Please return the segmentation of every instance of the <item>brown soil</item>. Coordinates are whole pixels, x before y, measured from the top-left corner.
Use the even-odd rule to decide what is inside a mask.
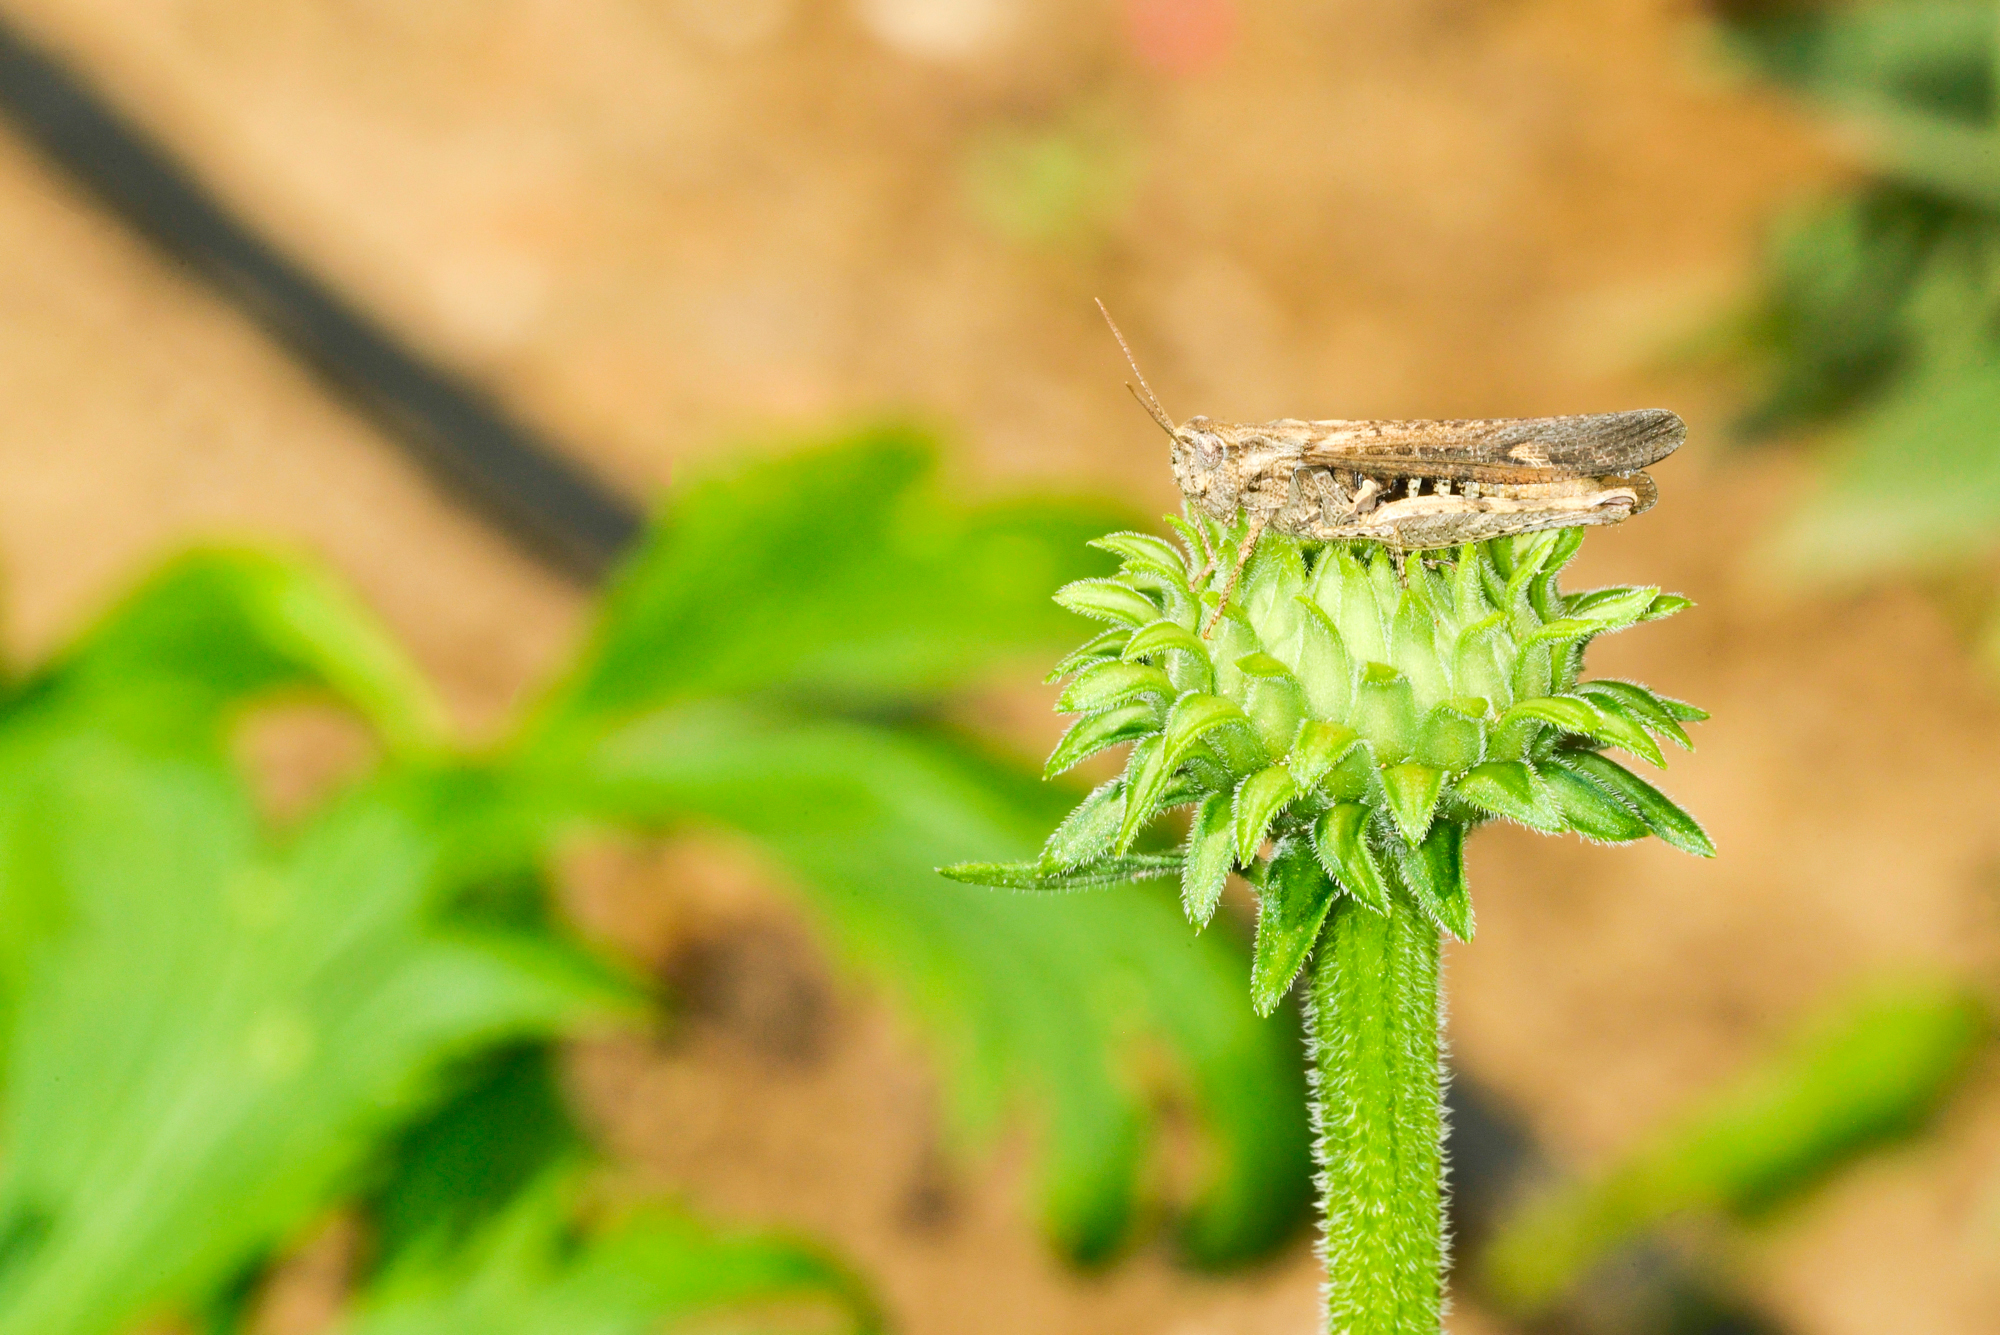
[[[428,348],[475,373],[619,484],[645,491],[737,440],[900,406],[955,424],[962,481],[1110,487],[1157,511],[1171,499],[1158,441],[1118,388],[1122,370],[1088,300],[1110,300],[1171,407],[1225,417],[1510,414],[1674,403],[1695,440],[1661,475],[1667,502],[1643,521],[1591,540],[1582,574],[1663,582],[1697,597],[1698,611],[1603,644],[1594,670],[1639,676],[1715,710],[1670,787],[1709,822],[1723,856],[1701,864],[1654,845],[1616,851],[1495,832],[1474,845],[1481,937],[1451,960],[1456,1054],[1578,1164],[1601,1158],[1754,1052],[1764,1036],[1862,970],[1937,963],[1990,976],[2000,945],[1994,909],[2000,709],[1925,600],[1893,590],[1837,603],[1782,596],[1749,579],[1741,553],[1800,474],[1791,462],[1720,457],[1729,386],[1660,361],[1742,289],[1760,223],[1831,169],[1786,109],[1726,77],[1686,8],[1663,0],[1341,0],[1243,5],[1236,44],[1202,72],[1171,77],[1132,59],[1117,7],[964,0],[934,12],[999,15],[998,31],[962,57],[912,52],[909,4],[631,0],[14,0],[21,20],[97,74],[250,214]],[[491,729],[573,641],[583,601],[448,501],[261,336],[0,137],[0,391],[7,405],[0,525],[14,653],[41,653],[154,554],[198,534],[272,534],[326,553],[415,649],[469,729]],[[787,1221],[829,1237],[878,1281],[908,1332],[1307,1330],[1315,1281],[1303,1249],[1245,1277],[1193,1279],[1149,1250],[1095,1279],[1052,1263],[1019,1208],[1019,1143],[971,1173],[941,1163],[929,1076],[908,1038],[876,1003],[831,980],[780,906],[725,856],[687,853],[579,874],[578,904],[709,999],[679,1041],[581,1051],[574,1074],[594,1118],[638,1173],[727,1216]],[[1987,1331],[2000,1290],[2000,1089],[1987,1082],[1923,1146],[1882,1159],[1738,1249],[1744,1284],[1805,1332]],[[1050,155],[1057,184],[1042,215],[1022,207]]]

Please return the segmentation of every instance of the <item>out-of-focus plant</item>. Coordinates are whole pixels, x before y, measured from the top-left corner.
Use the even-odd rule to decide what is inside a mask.
[[[1118,575],[1065,586],[1057,601],[1110,627],[1063,660],[1053,675],[1070,679],[1057,708],[1080,716],[1047,762],[1055,775],[1112,746],[1131,744],[1122,772],[1076,806],[1030,863],[953,865],[945,874],[968,882],[1054,891],[1152,875],[1179,879],[1186,916],[1199,927],[1211,921],[1232,871],[1256,886],[1260,912],[1249,987],[1255,1012],[1269,1016],[1315,957],[1305,992],[1327,1276],[1326,1330],[1436,1334],[1440,1327],[1443,1274],[1439,933],[1469,941],[1474,926],[1462,852],[1468,831],[1495,818],[1618,844],[1652,835],[1697,856],[1714,852],[1700,826],[1661,792],[1602,752],[1613,745],[1661,765],[1657,736],[1688,746],[1682,724],[1706,715],[1628,681],[1582,679],[1583,653],[1594,638],[1684,609],[1688,600],[1647,586],[1563,592],[1558,577],[1584,540],[1581,528],[1503,539],[1397,561],[1377,543],[1311,543],[1265,532],[1233,596],[1227,561],[1249,532],[1241,516],[1231,525],[1174,519],[1186,550],[1151,534],[1116,533],[1097,542],[1123,560]],[[1173,852],[1134,851],[1160,818],[1186,811]],[[1196,633],[1220,604],[1213,635]]]
[[[1819,490],[1786,516],[1775,543],[1776,560],[1800,578],[1846,582],[1897,574],[1937,578],[1967,614],[1988,665],[2000,671],[2000,581],[1992,558],[2000,544],[2000,106],[2000,12],[1984,0],[1897,0],[1893,3],[1815,6],[1738,3],[1723,5],[1728,43],[1760,71],[1800,93],[1837,125],[1862,156],[1860,179],[1794,218],[1771,251],[1763,294],[1745,332],[1763,379],[1760,398],[1743,423],[1753,435],[1809,427],[1830,428]]]
[[[1679,1216],[1755,1220],[1800,1197],[1855,1159],[1919,1132],[1961,1079],[1991,1030],[1983,1001],[1958,984],[1934,979],[1870,984],[1802,1028],[1787,1044],[1684,1113],[1596,1175],[1566,1183],[1527,1202],[1501,1229],[1481,1258],[1484,1295],[1522,1316],[1538,1314],[1578,1284],[1596,1264],[1652,1226]]]
[[[1233,954],[1223,941],[1188,951],[1170,905],[1132,890],[1077,916],[1043,903],[939,888],[929,869],[947,851],[1032,849],[1050,798],[930,721],[921,704],[1061,632],[1045,583],[1072,575],[1100,512],[1048,503],[956,507],[927,486],[928,446],[888,431],[716,477],[685,490],[610,597],[587,652],[509,740],[472,753],[452,745],[424,683],[372,621],[306,562],[229,550],[178,559],[53,661],[3,687],[0,732],[0,1331],[88,1335],[160,1309],[207,1310],[226,1329],[268,1257],[338,1201],[362,1201],[377,1259],[352,1318],[355,1329],[637,1330],[694,1307],[817,1292],[866,1321],[866,1304],[836,1266],[785,1240],[715,1235],[663,1207],[594,1205],[548,1063],[549,1040],[641,1015],[645,990],[571,939],[545,895],[545,865],[555,845],[590,825],[737,830],[784,867],[839,950],[903,1003],[945,1059],[956,1126],[971,1136],[1020,1103],[1040,1113],[1045,1217],[1055,1240],[1078,1257],[1104,1256],[1129,1230],[1150,1132],[1137,1046],[1170,1055],[1211,1136],[1210,1184],[1184,1221],[1189,1250],[1211,1262],[1258,1251],[1289,1227],[1306,1146],[1286,1044],[1228,1007]],[[369,724],[383,756],[315,811],[280,830],[262,820],[229,740],[248,708],[301,694],[336,700]]]

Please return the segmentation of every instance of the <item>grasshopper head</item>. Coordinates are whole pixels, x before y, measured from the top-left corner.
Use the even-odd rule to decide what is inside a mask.
[[[1180,489],[1191,503],[1210,509],[1234,509],[1235,498],[1222,495],[1225,488],[1221,473],[1226,457],[1226,443],[1207,417],[1198,415],[1188,419],[1172,431],[1171,459],[1173,471]]]

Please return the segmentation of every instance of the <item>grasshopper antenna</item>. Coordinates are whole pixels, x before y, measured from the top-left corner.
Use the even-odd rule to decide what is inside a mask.
[[[1137,386],[1127,383],[1128,390],[1153,419],[1172,437],[1177,435],[1177,429],[1170,415],[1164,410],[1140,371],[1130,348],[1102,300],[1098,299],[1096,303],[1125,356],[1138,382]]]

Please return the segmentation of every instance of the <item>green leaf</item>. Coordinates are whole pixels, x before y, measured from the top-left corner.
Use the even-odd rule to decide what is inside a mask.
[[[111,730],[97,700],[66,714],[60,700],[46,711],[16,712],[0,735],[0,926],[15,992],[6,1011],[5,1169],[0,1174],[0,1228],[20,1239],[6,1272],[0,1331],[102,1332],[125,1328],[142,1313],[203,1295],[325,1208],[390,1126],[423,1105],[442,1066],[491,1044],[555,1034],[636,1010],[636,993],[551,935],[447,920],[442,901],[456,858],[444,835],[468,825],[437,818],[464,798],[455,777],[404,773],[360,786],[276,851],[261,837],[248,795],[219,758],[128,743]]]
[[[1156,696],[1163,702],[1169,702],[1178,694],[1165,672],[1157,668],[1112,660],[1085,667],[1063,692],[1056,703],[1056,712],[1070,714],[1094,713],[1117,706],[1142,695]]]
[[[75,689],[128,693],[143,683],[167,684],[184,691],[196,729],[207,727],[209,712],[284,689],[315,686],[329,689],[363,715],[393,749],[426,751],[443,740],[443,711],[427,684],[374,618],[316,564],[243,550],[203,549],[174,559],[127,597],[40,676]]]
[[[1269,1016],[1279,1006],[1312,950],[1337,894],[1333,883],[1304,841],[1291,841],[1275,855],[1259,893],[1259,913],[1251,983],[1253,1008],[1258,1016]]]
[[[1444,770],[1415,762],[1383,768],[1381,776],[1390,812],[1403,836],[1413,843],[1421,842],[1430,827],[1446,777]]]
[[[1048,758],[1044,767],[1044,778],[1053,778],[1105,749],[1156,732],[1159,725],[1159,713],[1152,704],[1129,705],[1080,719],[1068,729]]]
[[[1920,1129],[1966,1072],[1990,1032],[1990,1021],[1978,996],[1947,980],[1873,984],[1814,1020],[1757,1066],[1679,1115],[1599,1176],[1547,1195],[1504,1222],[1483,1266],[1493,1292],[1518,1314],[1539,1310],[1568,1289],[1590,1265],[1659,1220],[1693,1211],[1755,1216],[1798,1196],[1838,1168]]]
[[[1109,853],[1115,841],[1124,811],[1124,784],[1121,777],[1099,786],[1065,817],[1044,843],[1040,858],[1041,864],[1061,870],[1067,870],[1095,860]]]
[[[1272,765],[1246,778],[1237,788],[1234,795],[1234,816],[1237,861],[1246,864],[1255,861],[1271,823],[1278,813],[1298,795],[1298,789],[1290,773],[1281,765]]]
[[[1457,797],[1481,810],[1547,833],[1559,832],[1565,827],[1552,799],[1529,766],[1519,761],[1488,761],[1472,768],[1458,782],[1454,790]]]
[[[1134,854],[1121,856],[1108,856],[1078,867],[1063,870],[1041,861],[1001,863],[961,863],[938,867],[938,873],[948,879],[965,884],[995,888],[1042,892],[1062,892],[1124,884],[1139,880],[1181,876],[1184,860],[1180,855]]]
[[[1546,785],[1569,827],[1589,839],[1606,843],[1626,843],[1645,837],[1650,828],[1632,809],[1589,778],[1552,760],[1537,767],[1537,774]]]
[[[1930,570],[1991,548],[1996,523],[2000,523],[2000,451],[1995,451],[1993,422],[2000,421],[2000,357],[1984,348],[1975,362],[1914,372],[1858,419],[1850,436],[1826,458],[1823,484],[1796,510],[1771,543],[1770,562],[1799,580],[1836,585],[1883,574]]]
[[[1139,890],[1075,897],[1000,894],[939,879],[935,867],[965,858],[994,862],[1028,859],[1060,811],[1045,786],[995,768],[936,737],[720,704],[662,712],[617,731],[542,781],[584,799],[591,814],[623,823],[706,820],[749,836],[783,867],[844,957],[888,988],[920,1023],[944,1063],[953,1129],[962,1142],[986,1140],[1009,1108],[1031,1096],[1042,1114],[1039,1165],[1042,1207],[1050,1232],[1071,1255],[1103,1258],[1130,1227],[1151,1130],[1152,1091],[1137,1082],[1135,1054],[1157,1044],[1172,1053],[1206,1133],[1215,1168],[1189,1217],[1189,1245],[1208,1259],[1247,1254],[1276,1241],[1304,1197],[1304,1137],[1289,1035],[1229,1015],[1243,969],[1224,932],[1190,939],[1177,904]]]
[[[1370,809],[1359,803],[1344,803],[1330,808],[1316,823],[1312,845],[1322,867],[1358,902],[1378,912],[1389,912],[1389,889],[1367,840]]]
[[[804,689],[818,698],[873,702],[948,688],[990,668],[995,659],[1064,641],[1075,624],[1047,601],[1050,587],[1100,569],[1104,558],[1084,546],[1116,517],[1074,501],[1014,500],[970,507],[940,495],[932,483],[936,447],[926,433],[888,425],[860,432],[833,446],[741,460],[676,488],[666,513],[613,583],[581,660],[529,724],[527,741],[592,721],[603,726],[687,698]]]
[[[416,1120],[398,1129],[363,1205],[371,1243],[371,1269],[395,1267],[406,1253],[443,1250],[461,1245],[491,1216],[504,1209],[548,1171],[587,1153],[585,1135],[570,1113],[555,1042],[529,1041],[496,1047],[455,1065],[437,1082],[444,1094]]]
[[[1714,846],[1697,821],[1657,789],[1608,758],[1589,752],[1560,754],[1560,762],[1588,777],[1635,811],[1657,837],[1674,847],[1697,856],[1714,857]]]
[[[810,1301],[842,1314],[838,1329],[860,1332],[881,1328],[873,1300],[845,1268],[796,1241],[774,1235],[717,1231],[674,1209],[652,1204],[620,1210],[607,1220],[583,1209],[578,1175],[553,1173],[521,1195],[461,1247],[406,1256],[370,1284],[342,1335],[553,1335],[580,1331],[596,1335],[643,1335],[721,1309]]]
[[[1413,899],[1428,918],[1456,939],[1468,943],[1473,939],[1475,923],[1464,867],[1464,827],[1450,820],[1435,823],[1420,845],[1403,844],[1398,846],[1398,867]]]
[[[1190,922],[1204,928],[1213,916],[1235,861],[1235,824],[1231,793],[1217,792],[1208,795],[1197,809],[1187,838],[1182,893],[1183,908]]]
[[[1089,618],[1135,627],[1147,624],[1159,618],[1161,609],[1155,602],[1130,586],[1111,579],[1087,579],[1064,585],[1054,596],[1055,602],[1064,609]]]

